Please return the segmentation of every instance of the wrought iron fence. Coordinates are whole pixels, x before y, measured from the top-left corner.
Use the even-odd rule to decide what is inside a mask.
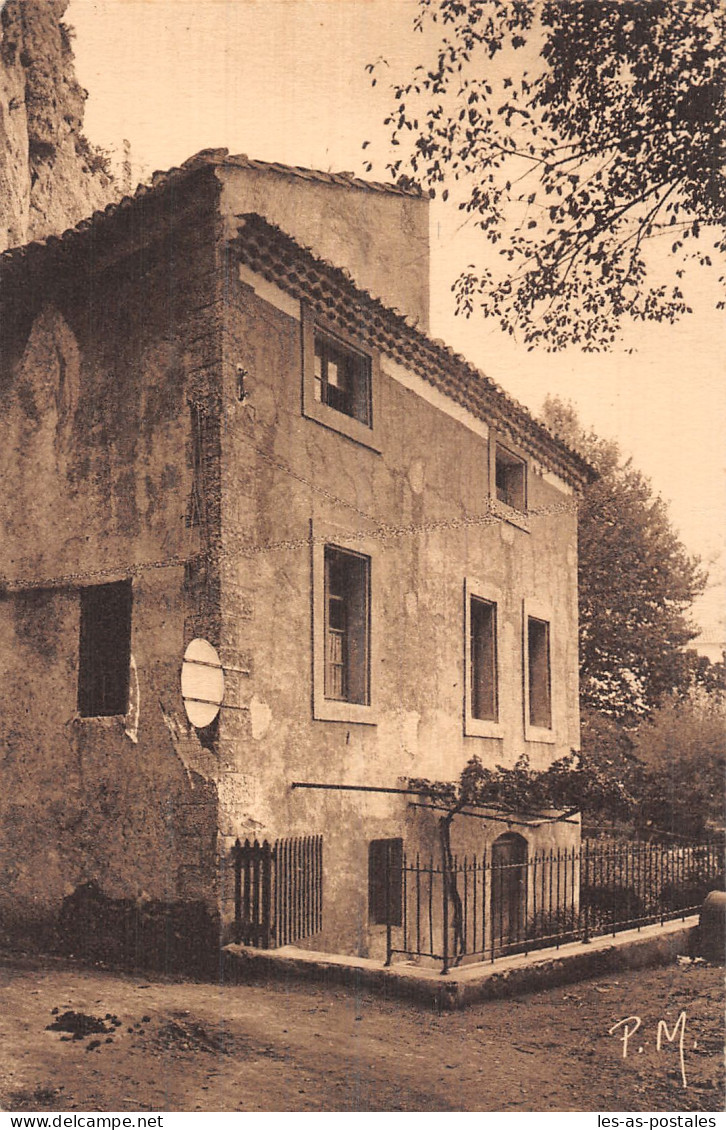
[[[676,918],[697,911],[709,890],[723,883],[723,840],[696,844],[675,846],[635,843],[603,846],[586,841],[580,847],[539,852],[529,857],[515,854],[454,857],[447,869],[432,857],[404,856],[401,868],[386,878],[392,889],[387,902],[394,909],[387,925],[387,964],[397,955],[441,960],[444,972],[464,959],[494,960],[498,957],[553,946]]]
[[[268,841],[237,840],[233,849],[235,924],[235,939],[243,944],[267,948],[288,944],[312,936],[322,928],[323,895],[322,865],[323,837],[318,835],[280,839],[271,845]]]

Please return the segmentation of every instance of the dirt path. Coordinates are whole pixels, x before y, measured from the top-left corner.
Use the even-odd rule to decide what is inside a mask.
[[[12,963],[0,961],[0,1104],[4,1110],[443,1111],[710,1111],[723,1109],[723,969],[695,965],[631,972],[507,1001],[489,1002],[460,1013],[438,1015],[397,1002],[387,1002],[338,989],[279,984],[224,987],[115,974],[59,964]],[[671,1032],[682,1010],[687,1013],[683,1054],[688,1086],[683,1089],[676,1041],[656,1052],[657,1021],[665,1019]],[[47,1030],[70,1011],[101,1019],[105,1030],[74,1039],[71,1031]],[[643,1021],[623,1061],[619,1036],[607,1034],[613,1024],[634,1013]]]

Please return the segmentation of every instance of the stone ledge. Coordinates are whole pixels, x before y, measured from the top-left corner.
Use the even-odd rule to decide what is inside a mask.
[[[441,1010],[456,1009],[487,1000],[517,995],[625,969],[670,964],[679,953],[689,953],[698,921],[697,915],[686,919],[596,938],[591,943],[574,942],[555,949],[497,959],[496,963],[478,963],[453,969],[445,975],[409,962],[395,964],[388,968],[371,959],[324,953],[287,946],[277,950],[263,950],[232,944],[223,949],[224,979],[231,982],[271,979],[285,982],[310,981],[333,985],[345,985],[357,991],[374,992],[388,998],[399,998]]]

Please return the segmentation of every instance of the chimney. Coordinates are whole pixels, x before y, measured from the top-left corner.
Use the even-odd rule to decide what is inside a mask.
[[[222,209],[230,239],[236,234],[237,216],[255,211],[280,228],[319,257],[348,272],[356,285],[413,320],[425,331],[429,325],[429,242],[428,199],[409,189],[364,182],[350,173],[325,173],[250,160],[245,156],[228,158],[216,168],[222,184]]]

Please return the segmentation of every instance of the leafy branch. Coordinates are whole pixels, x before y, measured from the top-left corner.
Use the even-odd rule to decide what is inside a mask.
[[[557,350],[575,342],[588,350],[612,346],[626,318],[673,322],[689,311],[679,284],[650,283],[646,241],[667,230],[679,231],[669,254],[683,265],[694,258],[700,267],[711,266],[711,256],[701,249],[690,252],[684,240],[697,242],[713,231],[716,254],[723,254],[726,181],[722,156],[726,148],[726,11],[719,0],[551,0],[536,5],[518,0],[420,0],[414,28],[421,33],[422,51],[434,50],[433,61],[416,65],[410,80],[390,83],[394,104],[386,121],[397,156],[386,165],[390,174],[447,199],[451,191],[502,258],[501,269],[467,267],[453,286],[458,312],[495,318],[508,334],[522,334],[524,343]],[[369,67],[374,82],[383,74],[380,62]],[[521,182],[535,178],[537,183],[528,193]],[[490,62],[499,55],[496,73]]]

